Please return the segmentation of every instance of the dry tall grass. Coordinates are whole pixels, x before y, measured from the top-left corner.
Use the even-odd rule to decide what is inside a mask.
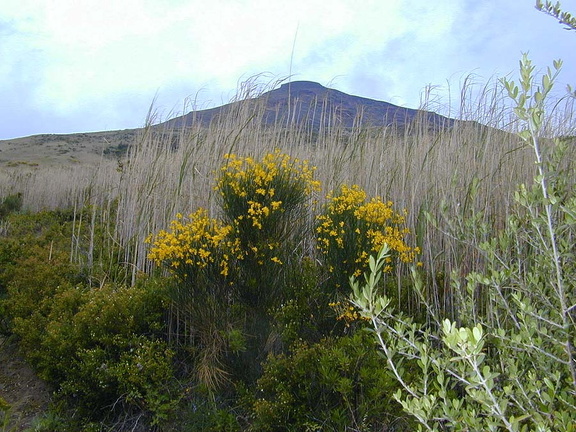
[[[514,124],[498,83],[473,91],[466,82],[460,93],[462,99],[456,116],[465,119],[446,130],[432,130],[421,118],[407,128],[366,128],[358,126],[349,131],[340,126],[334,113],[324,112],[325,124],[317,133],[284,119],[273,126],[263,126],[264,105],[248,101],[239,104],[234,111],[205,128],[198,125],[185,130],[163,130],[149,126],[137,137],[122,167],[104,162],[98,167],[15,173],[2,178],[0,195],[17,187],[24,193],[25,206],[32,210],[44,208],[95,206],[102,212],[111,211],[111,202],[117,202],[112,240],[123,244],[126,262],[132,264],[132,281],[138,271],[149,271],[144,239],[151,233],[166,227],[177,211],[185,214],[203,206],[215,215],[217,207],[213,188],[215,176],[227,152],[257,157],[276,149],[296,157],[310,160],[317,168],[317,177],[323,184],[324,194],[316,197],[321,203],[325,194],[342,183],[358,184],[371,195],[379,195],[408,211],[408,225],[423,253],[422,262],[432,275],[448,274],[454,268],[471,269],[480,259],[451,235],[463,217],[483,210],[482,221],[497,229],[508,214],[516,184],[529,181],[535,174],[533,155],[513,133]],[[573,134],[572,101],[568,100],[555,107],[549,134]],[[237,100],[254,95],[254,85],[241,87]],[[434,292],[439,303],[450,297],[443,294],[444,286],[436,286]],[[427,212],[440,223],[434,225],[423,215]]]

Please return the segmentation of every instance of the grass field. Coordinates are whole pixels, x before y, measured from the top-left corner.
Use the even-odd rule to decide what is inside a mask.
[[[408,129],[382,128],[378,129],[326,127],[318,132],[311,132],[297,126],[263,126],[259,120],[263,110],[243,108],[207,128],[198,127],[185,130],[165,130],[161,133],[150,127],[135,131],[125,131],[121,136],[103,133],[87,136],[59,137],[55,140],[38,137],[18,147],[18,141],[4,142],[1,155],[10,154],[9,161],[0,166],[0,196],[17,190],[23,194],[25,208],[31,211],[59,208],[78,208],[93,204],[103,213],[115,202],[116,209],[113,238],[125,246],[126,258],[136,270],[147,270],[143,240],[149,234],[167,226],[176,213],[189,213],[200,207],[214,209],[214,175],[227,153],[257,157],[275,149],[311,162],[317,169],[316,174],[324,189],[316,198],[322,202],[326,194],[343,183],[358,184],[370,195],[381,196],[408,211],[408,226],[424,253],[423,262],[433,273],[442,272],[448,274],[455,263],[473,267],[475,257],[466,253],[447,236],[449,222],[479,210],[483,211],[485,221],[497,229],[505,218],[517,184],[530,181],[534,174],[533,155],[514,134],[515,122],[501,95],[503,90],[496,83],[493,88],[462,88],[463,100],[457,117],[464,119],[448,130],[433,131],[424,122],[416,120]],[[565,103],[553,112],[548,130],[567,135],[573,125],[569,123],[571,106]],[[128,154],[120,157],[113,151],[133,137]],[[440,225],[433,227],[423,216],[428,211]]]

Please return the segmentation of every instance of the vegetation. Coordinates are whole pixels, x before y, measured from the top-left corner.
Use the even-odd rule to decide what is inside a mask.
[[[15,212],[20,211],[22,206],[22,193],[18,193],[13,195],[9,195],[4,198],[0,204],[0,219],[4,219],[9,214]]]
[[[519,86],[510,81],[502,81],[516,105],[516,113],[527,127],[519,134],[532,148],[536,161],[536,174],[532,186],[520,185],[512,208],[504,227],[495,234],[481,232],[488,239],[477,247],[485,258],[484,267],[462,276],[454,273],[451,286],[460,294],[455,300],[461,313],[448,317],[426,299],[425,288],[418,274],[414,272],[416,290],[430,320],[426,325],[415,322],[411,317],[392,311],[388,297],[377,292],[378,282],[391,250],[386,244],[377,257],[370,258],[370,269],[363,284],[353,277],[353,301],[371,321],[388,366],[402,387],[394,396],[420,423],[419,430],[494,430],[523,431],[527,430],[572,431],[576,424],[576,319],[574,302],[576,291],[573,240],[576,233],[574,176],[566,177],[561,164],[567,148],[561,140],[547,150],[542,147],[541,132],[545,111],[544,102],[552,87],[561,63],[556,61],[553,69],[543,76],[541,86],[534,86],[534,67],[525,55],[521,63],[521,76]],[[420,370],[415,380],[413,371],[407,376],[400,366],[406,360],[416,362]],[[468,225],[475,221],[461,221]]]
[[[254,402],[253,427],[257,431],[350,430],[380,430],[385,424],[397,431],[412,431],[412,425],[408,418],[400,414],[400,405],[390,397],[397,387],[380,363],[380,357],[370,341],[371,335],[365,332],[358,332],[353,335],[324,339],[315,344],[300,343],[294,346],[289,355],[283,354],[270,357],[266,363],[264,372],[256,385],[258,397]]]
[[[0,332],[17,343],[27,360],[55,392],[50,411],[37,419],[33,430],[281,431],[536,430],[574,430],[576,406],[576,330],[574,241],[576,213],[572,98],[548,102],[560,62],[536,83],[533,64],[524,56],[518,84],[503,80],[481,90],[475,106],[462,103],[461,120],[448,129],[432,129],[419,117],[405,129],[325,128],[313,133],[293,124],[263,125],[263,111],[248,105],[209,126],[153,133],[149,127],[127,149],[126,160],[90,168],[1,173],[0,194]],[[10,431],[12,400],[0,398],[0,425]],[[516,103],[511,109],[501,96],[505,94]]]
[[[568,12],[563,10],[560,2],[553,3],[553,2],[547,0],[544,4],[541,0],[537,0],[536,4],[536,8],[541,11],[545,13],[558,19],[559,23],[565,25],[567,30],[576,30],[576,19]]]
[[[318,247],[322,252],[330,273],[336,273],[333,277],[337,291],[349,290],[347,282],[350,276],[359,276],[366,269],[368,254],[379,251],[384,244],[388,244],[396,254],[396,258],[403,263],[413,262],[420,249],[407,246],[403,238],[411,232],[405,226],[405,215],[395,211],[392,202],[383,203],[378,196],[366,203],[366,193],[357,185],[352,186],[342,185],[340,191],[337,195],[329,195],[325,210],[318,217],[317,235]],[[384,270],[387,274],[392,272],[394,263],[392,258],[388,256],[388,264]]]

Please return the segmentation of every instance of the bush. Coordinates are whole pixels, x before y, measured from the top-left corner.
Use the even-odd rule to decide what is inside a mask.
[[[154,280],[140,283],[134,287],[105,286],[96,290],[86,290],[82,295],[82,299],[77,305],[71,297],[76,297],[69,290],[56,298],[42,347],[46,357],[42,371],[48,377],[56,377],[63,396],[78,400],[82,408],[91,416],[101,416],[135,409],[150,414],[155,423],[165,419],[176,403],[171,388],[174,378],[174,372],[172,364],[173,353],[162,339],[164,333],[163,318],[167,305],[164,290]]]
[[[8,214],[20,211],[22,207],[22,193],[16,193],[18,194],[9,195],[4,198],[0,204],[0,219],[4,219]]]
[[[399,406],[391,397],[398,386],[383,368],[377,352],[373,348],[372,336],[362,331],[350,336],[325,339],[316,344],[310,345],[303,343],[296,346],[291,354],[270,356],[264,366],[264,372],[257,384],[257,398],[253,405],[253,431],[311,431],[315,430],[330,431],[377,431],[394,424],[398,427],[385,430],[411,430],[408,425],[398,414]]]
[[[82,425],[70,428],[76,431],[91,419],[97,422],[123,414],[145,415],[154,423],[161,423],[178,402],[178,396],[173,387],[175,376],[173,365],[174,354],[165,341],[166,328],[164,319],[168,304],[164,279],[141,279],[133,288],[111,283],[94,290],[85,286],[77,265],[72,264],[69,253],[71,229],[70,214],[63,212],[41,212],[36,214],[11,215],[12,228],[9,237],[0,239],[0,286],[4,291],[0,303],[3,331],[11,332],[18,337],[21,350],[40,377],[51,383],[62,401],[84,419]]]
[[[7,295],[2,304],[9,329],[20,337],[20,347],[28,355],[28,359],[33,363],[36,351],[43,337],[53,303],[54,298],[59,291],[71,289],[71,282],[74,278],[73,268],[70,264],[67,254],[56,251],[51,252],[42,246],[33,246],[26,250],[26,255],[22,256],[9,266],[4,276],[7,283]]]
[[[333,297],[324,290],[319,281],[322,275],[321,271],[317,264],[309,258],[302,259],[300,273],[286,289],[285,299],[278,305],[270,310],[272,321],[273,332],[278,335],[278,343],[283,351],[299,340],[309,343],[314,343],[325,337],[333,334],[342,335],[343,326],[336,321],[336,313],[330,306]]]
[[[169,231],[161,230],[157,235],[148,237],[147,242],[152,243],[148,256],[152,261],[169,269],[177,278],[182,287],[174,301],[185,309],[189,303],[199,299],[224,296],[234,282],[229,272],[234,268],[234,260],[242,258],[238,243],[231,235],[232,229],[231,225],[223,225],[219,221],[208,217],[206,210],[200,209],[188,216],[187,220],[180,214],[171,222]]]
[[[318,248],[322,253],[331,274],[332,289],[341,294],[347,291],[349,276],[360,276],[367,266],[369,255],[378,252],[384,243],[388,244],[394,253],[387,257],[387,264],[383,270],[387,273],[391,273],[397,262],[410,263],[414,261],[419,249],[408,246],[404,239],[410,232],[405,226],[405,215],[394,210],[392,202],[384,202],[378,197],[372,198],[368,203],[366,193],[357,185],[351,186],[343,185],[338,193],[329,195],[323,214],[318,216],[317,235]]]
[[[175,377],[172,362],[173,353],[162,339],[164,333],[163,316],[167,307],[164,289],[153,281],[141,282],[134,287],[104,286],[96,290],[72,285],[65,279],[67,266],[47,265],[28,259],[16,268],[14,281],[10,286],[6,308],[12,321],[12,331],[20,338],[20,345],[27,358],[36,369],[39,375],[57,388],[59,396],[64,398],[86,418],[98,419],[111,418],[120,412],[137,411],[149,413],[153,422],[163,421],[176,402],[171,393],[171,383]]]
[[[239,293],[243,302],[263,314],[283,296],[286,280],[299,264],[303,251],[302,243],[306,233],[309,214],[309,198],[311,193],[320,189],[320,183],[313,178],[314,168],[310,167],[307,161],[300,161],[277,151],[267,154],[258,161],[249,157],[241,158],[234,155],[226,155],[227,161],[222,168],[217,183],[224,220],[233,227],[233,236],[238,242],[241,254],[237,262],[239,273]]]
[[[178,329],[176,337],[194,357],[195,380],[213,391],[229,383],[232,369],[241,380],[253,381],[260,371],[260,361],[264,358],[271,329],[269,314],[281,304],[301,272],[301,259],[304,253],[303,240],[310,214],[308,207],[310,193],[320,187],[313,177],[313,170],[306,161],[299,161],[277,151],[257,160],[228,155],[217,180],[221,209],[221,220],[209,218],[206,210],[200,208],[186,219],[179,215],[170,225],[170,229],[149,237],[148,242],[152,243],[149,254],[150,259],[167,268],[176,278],[171,294],[172,304],[172,319]]]
[[[190,399],[187,405],[184,406],[169,426],[174,430],[181,432],[238,432],[246,430],[244,422],[242,420],[244,416],[236,404],[231,403],[227,406],[226,401],[217,404],[213,399],[197,396]]]

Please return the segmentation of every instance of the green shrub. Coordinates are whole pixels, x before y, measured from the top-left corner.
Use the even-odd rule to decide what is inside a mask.
[[[163,230],[147,239],[152,244],[149,254],[150,259],[168,269],[177,278],[171,293],[173,327],[177,329],[175,337],[193,356],[195,380],[213,391],[229,383],[231,373],[242,380],[253,381],[260,371],[260,361],[264,358],[271,329],[269,313],[279,306],[301,273],[302,241],[309,216],[309,194],[320,186],[313,178],[313,169],[308,164],[276,151],[257,160],[228,155],[217,180],[221,209],[221,220],[209,218],[206,210],[200,209],[185,218],[178,214],[167,231]]]
[[[18,194],[9,195],[4,198],[0,204],[0,219],[4,219],[8,214],[20,211],[22,207],[22,193],[16,193]]]
[[[295,346],[291,354],[270,356],[264,366],[264,372],[257,384],[257,398],[253,405],[253,431],[304,431],[308,430],[339,431],[357,430],[361,431],[384,430],[409,430],[407,423],[398,416],[399,405],[391,397],[398,385],[381,366],[381,359],[374,349],[371,335],[359,331],[356,335],[325,339],[314,345],[303,344]]]
[[[238,432],[246,430],[245,425],[241,418],[240,410],[232,402],[229,406],[225,403],[219,404],[212,399],[204,397],[196,396],[187,401],[187,404],[183,406],[177,416],[175,416],[169,426],[172,430],[176,430],[180,432]]]
[[[69,400],[77,400],[80,407],[89,416],[99,417],[124,411],[135,410],[150,413],[154,422],[165,420],[168,414],[175,407],[176,399],[172,392],[174,373],[172,362],[174,353],[161,338],[164,332],[162,319],[166,309],[166,302],[162,288],[152,281],[132,287],[105,286],[95,290],[85,290],[78,305],[69,290],[56,297],[46,330],[46,335],[41,348],[45,356],[42,372],[46,377],[54,379],[60,385],[60,393]]]
[[[284,350],[297,341],[305,341],[309,343],[317,342],[324,337],[333,334],[341,334],[341,328],[336,321],[334,312],[329,305],[331,297],[323,288],[319,282],[321,273],[316,263],[306,257],[301,263],[300,272],[286,288],[286,295],[284,300],[270,311],[272,318],[273,331],[278,335],[280,344]]]
[[[15,261],[6,271],[5,278],[8,284],[6,297],[2,304],[9,329],[20,337],[20,345],[22,350],[29,355],[29,359],[33,362],[35,353],[43,336],[56,293],[61,290],[66,290],[71,288],[70,280],[74,279],[74,271],[69,262],[67,254],[50,250],[40,246],[33,246],[26,250],[26,255]]]
[[[37,370],[39,375],[54,385],[60,395],[84,417],[96,419],[112,418],[120,412],[139,411],[149,414],[153,422],[162,422],[178,402],[172,388],[174,378],[173,353],[162,339],[165,332],[163,319],[167,306],[164,288],[154,280],[143,281],[133,287],[120,287],[109,285],[94,289],[71,285],[65,278],[68,265],[62,267],[29,258],[17,266],[6,303],[12,322],[12,331],[20,338],[20,345],[27,358]]]

